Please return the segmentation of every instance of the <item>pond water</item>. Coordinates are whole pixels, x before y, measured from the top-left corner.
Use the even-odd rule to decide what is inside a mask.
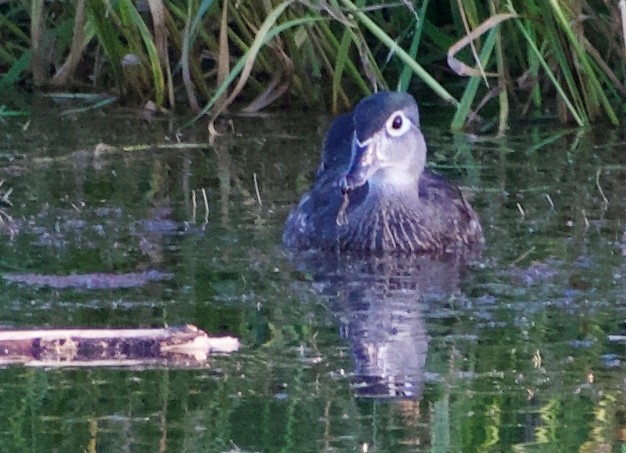
[[[129,111],[60,116],[58,108],[36,99],[31,118],[14,118],[0,123],[0,198],[12,189],[0,207],[0,321],[4,327],[156,327],[192,324],[214,335],[237,335],[244,346],[237,352],[194,366],[36,368],[12,365],[0,369],[0,443],[2,451],[530,451],[623,451],[626,447],[624,357],[626,262],[626,140],[623,132],[601,126],[584,130],[544,125],[516,125],[505,139],[454,134],[423,111],[431,165],[462,185],[482,219],[487,243],[482,255],[465,259],[424,257],[410,262],[358,261],[289,256],[279,243],[285,216],[311,181],[327,118],[310,114],[232,117],[233,132],[208,143],[203,124],[176,137],[167,119],[146,120]],[[43,286],[33,276],[92,275],[168,275],[124,287],[89,285]]]

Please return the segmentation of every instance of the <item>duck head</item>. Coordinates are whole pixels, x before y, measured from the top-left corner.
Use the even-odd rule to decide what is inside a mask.
[[[369,182],[370,188],[388,190],[399,189],[417,184],[425,166],[426,156],[426,145],[420,129],[417,104],[411,95],[404,93],[384,91],[368,97],[359,102],[354,111],[354,132],[352,140],[352,150],[349,168],[341,183],[344,192],[348,192]]]

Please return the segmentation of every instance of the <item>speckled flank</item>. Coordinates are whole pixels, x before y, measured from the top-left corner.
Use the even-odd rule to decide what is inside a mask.
[[[370,203],[366,208],[353,210],[350,215],[351,221],[337,232],[342,249],[377,251],[375,250],[411,252],[449,248],[482,242],[482,232],[480,225],[466,201],[460,198],[448,208],[459,211],[459,216],[443,212],[431,217],[426,215],[433,207],[415,205],[408,207],[397,199],[391,198]]]

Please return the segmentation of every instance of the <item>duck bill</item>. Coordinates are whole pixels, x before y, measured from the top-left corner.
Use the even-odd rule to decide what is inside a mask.
[[[349,191],[364,185],[369,179],[380,167],[380,162],[376,152],[376,147],[374,141],[364,145],[359,144],[355,141],[353,144],[353,155],[349,169],[345,176],[344,185],[343,189]]]

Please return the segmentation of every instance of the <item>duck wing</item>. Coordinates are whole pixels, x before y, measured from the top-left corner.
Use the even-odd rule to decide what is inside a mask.
[[[338,176],[343,175],[347,170],[350,164],[352,149],[352,140],[354,132],[353,113],[349,112],[336,117],[331,124],[324,138],[321,155],[321,162],[316,173],[317,178],[328,172]]]
[[[429,219],[428,227],[432,232],[439,231],[443,242],[471,244],[484,242],[482,230],[478,216],[459,188],[459,187],[449,182],[442,176],[428,169],[424,170],[418,186],[420,200],[423,204],[424,212],[424,218]]]
[[[291,248],[304,249],[316,248],[331,249],[337,247],[337,229],[336,218],[342,204],[343,198],[339,182],[347,170],[350,163],[352,150],[352,139],[354,131],[353,114],[349,112],[336,117],[331,124],[324,138],[321,155],[321,162],[316,172],[316,178],[310,190],[303,195],[298,205],[291,210],[285,225],[282,239],[284,244]],[[351,195],[351,202],[357,202],[365,198],[368,189],[364,188]]]

